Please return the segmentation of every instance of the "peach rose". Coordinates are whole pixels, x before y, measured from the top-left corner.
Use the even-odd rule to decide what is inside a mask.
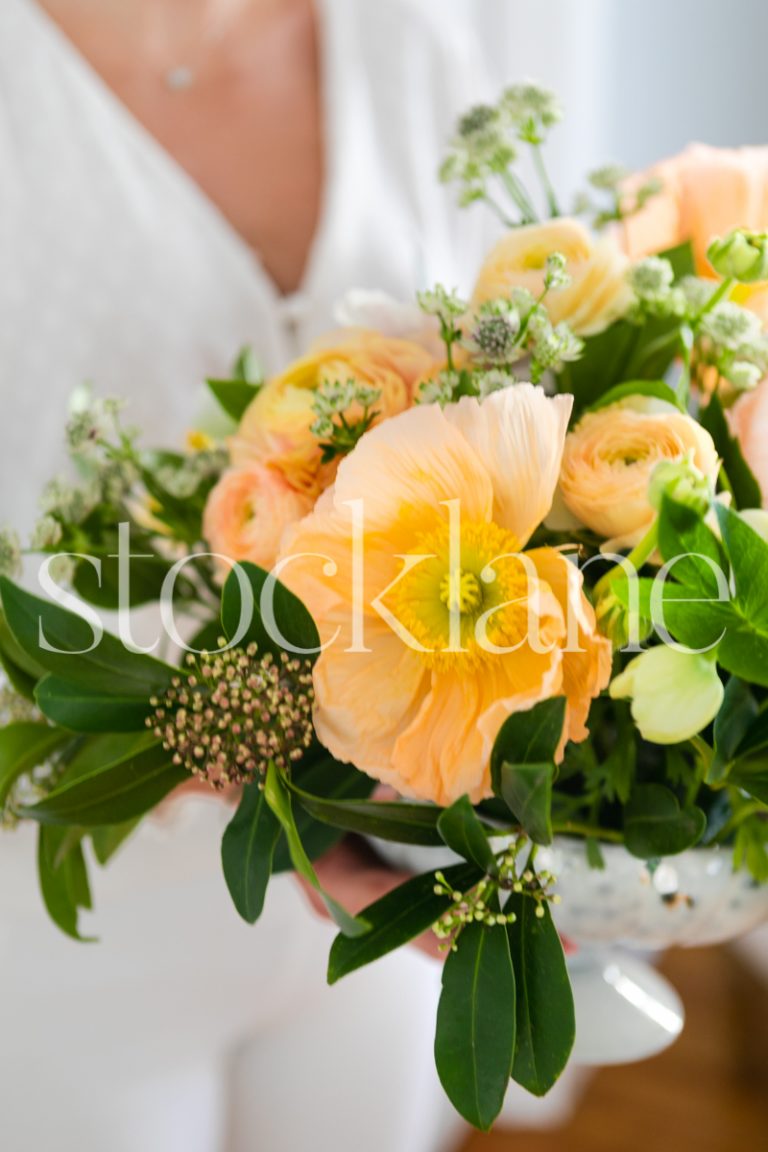
[[[741,396],[728,414],[731,429],[739,440],[745,458],[759,484],[763,497],[763,505],[768,507],[768,380],[764,380],[756,389]]]
[[[274,565],[285,529],[307,515],[312,507],[312,500],[304,493],[293,489],[280,472],[258,463],[226,471],[208,497],[203,520],[203,534],[211,550],[232,561],[247,560],[268,569]],[[222,561],[221,568],[229,567]]]
[[[570,282],[568,286],[551,292],[547,297],[546,306],[553,324],[565,321],[578,336],[589,336],[602,331],[627,310],[632,299],[626,276],[628,261],[613,239],[607,238],[595,241],[589,231],[577,221],[565,218],[518,228],[505,235],[487,257],[475,287],[472,303],[477,306],[489,300],[507,296],[514,287],[526,288],[536,297],[543,291],[546,260],[554,251],[565,255]]]
[[[585,414],[566,439],[560,478],[560,492],[569,511],[582,523],[607,540],[606,550],[635,546],[652,525],[655,513],[648,498],[648,487],[654,469],[661,461],[679,461],[687,459],[705,476],[715,482],[719,468],[718,456],[710,435],[690,417],[663,400],[637,395]]]
[[[312,407],[316,391],[325,381],[345,383],[350,380],[379,389],[381,398],[374,405],[383,420],[411,407],[417,382],[429,372],[434,362],[431,353],[414,342],[384,337],[374,333],[359,332],[336,343],[317,346],[311,354],[295,362],[281,375],[269,381],[249,406],[231,443],[231,457],[235,466],[254,460],[278,469],[294,487],[315,495],[332,481],[335,469],[322,466],[320,442],[310,429],[316,417]]]
[[[650,199],[643,209],[623,222],[620,231],[622,245],[631,259],[635,260],[690,240],[693,244],[697,274],[713,278],[714,273],[705,256],[711,239],[740,227],[762,232],[768,228],[768,147],[748,147],[731,150],[697,144],[691,146],[678,156],[664,161],[645,173],[628,181],[628,191],[654,176],[662,182],[662,191]],[[768,320],[768,287],[760,285],[754,288],[741,288],[734,297]]]

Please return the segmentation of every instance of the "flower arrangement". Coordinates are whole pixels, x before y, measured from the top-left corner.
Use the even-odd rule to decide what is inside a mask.
[[[574,1004],[556,923],[557,879],[540,855],[559,836],[581,844],[592,869],[606,868],[605,847],[619,845],[649,868],[693,848],[718,846],[760,886],[768,880],[768,517],[762,509],[766,469],[749,431],[768,361],[760,302],[768,274],[768,236],[733,189],[765,169],[764,153],[693,152],[641,178],[609,168],[594,174],[579,207],[594,226],[562,216],[541,149],[561,110],[551,93],[519,85],[463,117],[441,173],[466,205],[483,201],[508,229],[484,263],[470,298],[438,286],[419,295],[420,321],[408,318],[397,335],[355,329],[337,334],[276,378],[263,382],[243,355],[231,380],[209,382],[233,429],[224,445],[198,434],[183,453],[143,451],[114,403],[79,397],[66,433],[80,479],[50,485],[30,549],[44,554],[40,599],[13,581],[20,543],[1,537],[0,657],[7,676],[0,734],[0,806],[6,826],[28,819],[39,824],[41,894],[58,927],[77,937],[79,909],[90,907],[86,859],[105,864],[142,818],[192,778],[241,791],[221,849],[225,877],[238,912],[251,923],[258,919],[273,869],[291,867],[318,890],[339,928],[328,968],[333,982],[433,928],[446,952],[434,1054],[442,1083],[458,1111],[482,1129],[493,1124],[510,1078],[543,1095],[563,1072],[574,1041]],[[454,855],[414,877],[356,916],[322,890],[312,862],[348,832]],[[156,601],[178,657],[164,659],[132,638],[130,609]],[[542,184],[543,222],[516,165],[520,149],[530,149]],[[118,610],[119,636],[107,635],[94,608]]]

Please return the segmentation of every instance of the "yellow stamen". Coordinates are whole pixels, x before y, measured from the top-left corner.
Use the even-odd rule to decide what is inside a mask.
[[[439,594],[440,601],[448,607],[449,611],[464,614],[476,609],[482,601],[482,591],[477,577],[473,573],[460,571],[447,572],[440,583]]]

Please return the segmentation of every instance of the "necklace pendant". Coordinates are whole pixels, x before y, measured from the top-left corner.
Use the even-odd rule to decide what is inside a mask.
[[[165,85],[170,91],[179,92],[190,88],[195,83],[195,75],[191,68],[184,66],[181,66],[170,69],[165,75]]]

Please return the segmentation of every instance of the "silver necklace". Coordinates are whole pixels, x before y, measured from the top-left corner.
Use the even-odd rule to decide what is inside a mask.
[[[191,67],[182,65],[171,68],[164,73],[164,82],[167,89],[172,92],[181,92],[190,88],[196,83],[197,77],[195,72]]]

